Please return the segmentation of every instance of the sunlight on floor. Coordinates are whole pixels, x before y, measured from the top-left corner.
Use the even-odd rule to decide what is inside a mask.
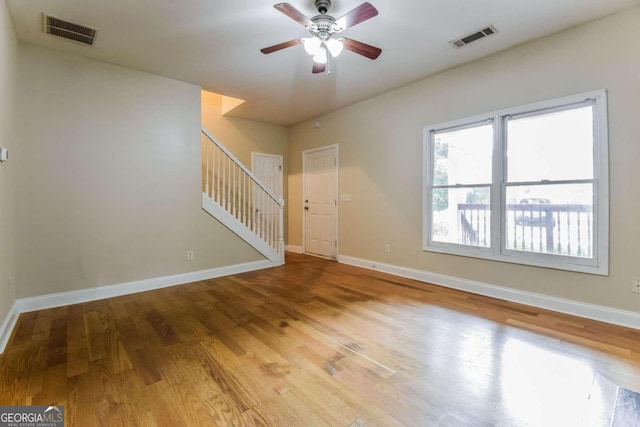
[[[595,374],[592,368],[584,363],[567,356],[555,353],[516,339],[510,339],[505,344],[500,355],[501,362],[500,379],[502,400],[500,404],[516,419],[536,425],[556,425],[563,426],[578,425],[588,401]],[[592,394],[592,399],[598,397]],[[603,407],[601,401],[599,406]]]

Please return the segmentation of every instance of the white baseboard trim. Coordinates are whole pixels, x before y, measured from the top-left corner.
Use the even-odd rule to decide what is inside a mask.
[[[294,253],[303,254],[304,252],[304,250],[302,246],[290,245],[286,245],[286,251],[292,252]]]
[[[109,298],[168,287],[225,276],[268,268],[277,265],[268,260],[257,261],[173,275],[99,287],[19,299],[16,301],[0,327],[0,354],[2,354],[14,328],[19,314],[39,310],[52,308]]]
[[[399,266],[354,257],[339,255],[337,260],[342,263],[364,268],[383,272],[424,282],[495,298],[559,312],[640,330],[640,313],[580,302],[572,300],[508,288],[491,284]]]
[[[5,348],[8,343],[12,333],[17,321],[19,314],[16,307],[16,303],[14,303],[7,314],[4,320],[0,326],[0,354],[2,354]]]

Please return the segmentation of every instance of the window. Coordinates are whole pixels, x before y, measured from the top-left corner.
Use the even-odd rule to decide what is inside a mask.
[[[605,275],[608,274],[608,152],[605,91],[598,91],[474,117],[425,128],[425,141],[424,250]]]

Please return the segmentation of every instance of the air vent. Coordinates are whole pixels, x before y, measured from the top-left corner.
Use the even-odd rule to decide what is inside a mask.
[[[93,46],[97,32],[97,29],[74,23],[66,21],[56,17],[43,14],[44,32],[55,36],[81,43],[86,45]]]
[[[496,28],[492,25],[489,26],[459,39],[448,42],[454,46],[458,48],[462,47],[480,39],[487,37],[498,32]]]

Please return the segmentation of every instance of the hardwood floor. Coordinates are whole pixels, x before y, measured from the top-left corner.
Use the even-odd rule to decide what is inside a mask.
[[[286,266],[121,297],[21,315],[11,341],[0,361],[0,405],[64,405],[67,426],[233,425],[266,426],[433,426],[528,425],[610,425],[618,385],[638,392],[640,388],[640,331],[623,328],[426,284],[301,255],[287,254]]]

